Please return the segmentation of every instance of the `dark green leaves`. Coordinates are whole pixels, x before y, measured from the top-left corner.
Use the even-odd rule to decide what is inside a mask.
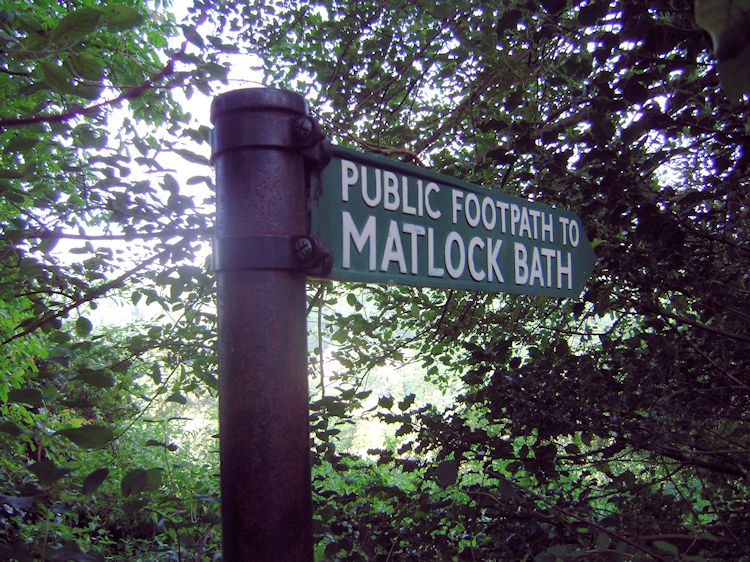
[[[213,227],[205,182],[214,175],[200,151],[207,148],[208,125],[196,126],[170,93],[188,88],[209,92],[221,68],[204,29],[196,29],[207,51],[197,58],[193,53],[198,37],[181,52],[183,36],[172,13],[139,0],[115,2],[84,0],[73,2],[6,2],[0,12],[0,40],[3,54],[0,90],[0,327],[3,344],[0,356],[0,424],[3,536],[0,557],[28,560],[99,560],[90,543],[113,559],[161,558],[180,540],[184,549],[190,540],[199,541],[194,523],[176,512],[196,506],[193,491],[212,495],[212,465],[196,477],[194,462],[214,463],[213,443],[192,457],[176,448],[180,436],[170,434],[159,447],[142,445],[155,434],[143,413],[153,401],[151,411],[184,408],[216,383],[213,348],[212,281],[197,253]],[[122,490],[122,478],[131,468],[159,466],[168,452],[176,483],[167,502],[159,491],[162,469],[145,469],[145,485],[136,473],[123,481],[128,500],[112,498],[112,485]],[[191,161],[190,174],[203,179],[181,195],[176,185],[186,185],[182,168],[168,173],[161,158],[177,145]],[[123,547],[136,527],[165,539],[126,554]],[[134,292],[143,296],[138,311],[100,306],[103,299],[117,300]],[[171,538],[140,511],[171,521],[181,530]],[[153,308],[170,312],[170,318],[154,318],[146,326],[118,325],[123,322],[140,324]],[[183,23],[190,29],[200,14],[187,5]],[[176,435],[183,430],[178,420],[160,420]],[[39,530],[51,525],[46,540],[28,540]],[[100,542],[118,527],[124,540]],[[160,387],[158,364],[162,364],[170,384]],[[160,273],[175,279],[175,300]],[[192,367],[199,362],[204,379],[193,376]],[[165,409],[163,399],[172,393],[176,403]],[[182,345],[186,340],[197,344],[190,353]],[[119,432],[125,432],[115,448],[112,443]],[[168,202],[170,188],[179,196]]]
[[[15,423],[8,421],[0,423],[0,432],[5,433],[13,437],[17,437],[23,433],[23,430],[18,427]]]
[[[91,321],[87,318],[82,316],[76,319],[75,328],[79,336],[84,337],[90,333],[92,329],[92,325]]]
[[[378,406],[379,406],[385,409],[390,409],[392,408],[394,403],[394,399],[390,396],[384,396],[380,398],[379,397]]]
[[[89,385],[100,388],[106,388],[114,386],[116,384],[116,380],[108,371],[100,369],[81,369],[75,378]]]
[[[143,491],[147,485],[148,479],[146,470],[142,469],[133,469],[124,475],[121,481],[121,492],[123,496],[129,496]]]
[[[22,134],[18,134],[5,146],[5,150],[12,152],[22,152],[31,149],[39,143],[39,139],[34,137],[29,137]]]
[[[431,474],[436,480],[439,486],[443,488],[446,488],[456,483],[460,464],[457,460],[451,459],[447,459],[432,467]]]
[[[74,443],[84,449],[96,449],[105,447],[110,442],[114,439],[114,433],[107,426],[91,424],[75,428],[70,428],[57,431],[56,434],[61,435]]]
[[[40,494],[28,494],[30,495],[13,496],[0,495],[0,504],[6,504],[20,510],[25,510],[32,506],[38,498]]]
[[[170,394],[165,400],[165,401],[170,402],[174,402],[182,405],[187,404],[187,398],[183,395],[177,392]]]
[[[122,479],[121,484],[121,492],[123,496],[129,496],[137,494],[143,491],[154,491],[160,487],[162,479],[162,470],[159,468],[144,469],[139,468],[128,471]]]
[[[42,485],[50,485],[74,470],[73,468],[64,467],[60,467],[51,462],[46,460],[42,460],[34,463],[28,466],[29,471],[34,474]]]
[[[398,402],[398,407],[403,413],[407,410],[414,404],[416,396],[413,392],[407,396],[403,400]]]
[[[55,43],[61,46],[65,46],[78,42],[98,28],[103,16],[102,12],[96,8],[88,7],[83,7],[74,11],[62,18],[50,35],[50,39]]]
[[[46,59],[42,59],[38,63],[42,71],[42,75],[45,82],[52,88],[61,92],[70,93],[73,89],[72,80],[72,76],[68,69],[57,64],[54,60]]]
[[[168,444],[157,440],[150,439],[145,442],[145,446],[150,447],[162,447],[172,452],[176,451],[179,447],[173,443]]]
[[[108,27],[115,31],[122,31],[139,25],[143,20],[143,16],[132,6],[117,4],[110,4],[105,6],[92,7],[86,6],[77,9],[63,17],[50,34],[50,40],[59,46],[65,47],[79,42],[101,27]]]
[[[105,468],[101,468],[93,471],[85,478],[82,489],[82,494],[89,495],[93,494],[106,479],[109,473],[109,469]]]
[[[99,6],[98,9],[103,15],[103,21],[107,26],[116,31],[122,31],[139,25],[144,21],[144,17],[138,10],[131,6],[125,4],[115,3],[111,3],[104,6]]]
[[[189,162],[197,164],[207,165],[209,162],[208,158],[191,150],[185,149],[175,149],[174,151],[183,158]]]
[[[67,57],[66,62],[74,74],[87,80],[93,81],[97,81],[101,80],[104,73],[104,67],[102,61],[89,52],[83,52]]]
[[[8,402],[15,403],[21,403],[33,406],[40,404],[43,398],[42,393],[39,389],[33,388],[14,388],[9,390],[8,395]]]

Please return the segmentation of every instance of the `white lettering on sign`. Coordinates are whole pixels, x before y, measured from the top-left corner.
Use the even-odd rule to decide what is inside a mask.
[[[571,252],[566,252],[567,265],[562,265],[562,252],[549,248],[532,247],[531,264],[529,264],[528,251],[524,243],[516,242],[514,246],[514,281],[516,285],[524,285],[544,287],[553,287],[554,276],[552,271],[556,273],[556,288],[561,289],[565,288],[572,289],[572,277]],[[567,286],[564,287],[562,279],[564,275],[567,279]]]
[[[340,213],[341,239],[340,267],[345,270],[356,268],[372,273],[442,279],[462,279],[481,288],[487,284],[504,285],[520,292],[522,287],[544,290],[573,290],[575,250],[585,238],[578,220],[551,208],[531,202],[500,201],[490,193],[485,194],[457,187],[441,185],[437,182],[342,159],[340,171],[340,192],[337,196],[344,205]]]
[[[361,227],[355,223],[350,213],[345,210],[342,214],[343,257],[341,266],[348,270],[351,266],[353,253],[367,255],[368,271],[388,271],[393,263],[399,272],[441,278],[445,276],[446,271],[451,278],[458,279],[468,270],[470,277],[478,282],[484,281],[504,283],[504,278],[500,262],[500,256],[503,245],[503,240],[473,236],[467,244],[460,233],[451,230],[439,248],[434,229],[411,223],[400,223],[392,219],[388,221],[383,242],[378,244],[378,217],[370,215]],[[426,254],[426,271],[421,270],[421,257]],[[436,257],[441,257],[442,261],[438,262]]]
[[[428,228],[428,261],[428,276],[432,277],[441,278],[444,276],[444,269],[435,266],[435,243],[434,228]]]
[[[369,243],[369,270],[374,272],[376,260],[375,246],[376,230],[376,217],[370,216],[361,232],[357,229],[349,212],[345,211],[342,214],[342,227],[343,249],[342,266],[346,269],[350,268],[351,258],[351,245],[353,244],[356,251],[361,253],[365,249],[365,245]]]
[[[474,254],[477,247],[481,250],[485,248],[485,243],[481,238],[474,236],[469,242],[468,250],[469,256],[469,260],[468,262],[470,274],[475,281],[480,282],[484,280],[486,276],[485,270],[477,268]]]

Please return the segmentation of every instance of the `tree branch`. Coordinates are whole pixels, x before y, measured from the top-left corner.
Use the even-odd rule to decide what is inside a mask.
[[[88,106],[77,108],[66,112],[54,114],[42,114],[31,117],[19,118],[12,118],[0,119],[0,129],[6,129],[25,126],[40,123],[54,123],[66,121],[75,117],[92,115],[107,107],[112,106],[122,101],[139,97],[149,88],[155,83],[172,74],[174,66],[174,60],[179,56],[180,52],[173,55],[160,71],[154,76],[150,78],[140,85],[136,86],[114,98]]]
[[[530,135],[532,139],[540,139],[545,133],[552,132],[556,132],[589,120],[592,116],[593,112],[591,109],[585,109],[578,112],[546,125],[535,130]]]
[[[654,303],[653,305],[644,305],[644,309],[649,312],[672,319],[691,326],[717,335],[746,343],[750,343],[750,337],[744,335],[726,331],[720,328],[705,324],[681,314],[670,313]]]
[[[449,128],[455,124],[464,112],[472,106],[480,95],[486,90],[496,77],[497,71],[496,70],[487,73],[486,77],[476,84],[472,92],[459,104],[436,130],[428,137],[420,143],[420,147],[416,152],[421,152],[442,136]]]
[[[511,480],[496,471],[489,469],[487,473],[498,479],[506,482],[516,488],[530,495],[566,517],[574,519],[586,525],[590,526],[619,540],[626,543],[640,551],[645,553],[662,562],[667,562],[665,558],[659,555],[649,548],[610,529],[594,521],[589,520],[563,508],[526,487]]]
[[[84,304],[102,296],[111,290],[121,285],[124,281],[149,265],[163,257],[168,256],[172,251],[187,240],[183,239],[177,244],[172,245],[165,249],[153,255],[133,268],[127,271],[115,279],[92,289],[82,297],[69,305],[64,307],[56,312],[52,312],[33,322],[22,331],[17,333],[3,341],[4,345],[32,333],[53,319],[61,317]]]
[[[140,84],[114,98],[88,106],[78,108],[62,113],[37,115],[32,117],[0,119],[0,129],[6,129],[25,126],[40,123],[54,123],[66,121],[76,117],[94,114],[105,108],[126,100],[138,98],[147,90],[163,79],[172,74],[174,69],[174,64],[186,50],[188,43],[187,38],[182,44],[180,49],[173,54],[159,72]],[[190,30],[186,33],[186,37],[195,31],[199,25],[205,21],[209,4],[207,3]]]
[[[177,228],[160,230],[151,232],[142,232],[131,234],[107,234],[97,235],[79,234],[48,230],[34,230],[20,233],[20,239],[59,239],[112,241],[117,240],[153,239],[158,238],[164,239],[179,236],[183,238],[192,237],[197,237],[203,235],[211,234],[213,229],[208,227],[206,228],[182,229]]]

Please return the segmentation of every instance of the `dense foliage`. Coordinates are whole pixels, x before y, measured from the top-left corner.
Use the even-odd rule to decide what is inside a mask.
[[[750,6],[746,0],[603,1],[433,2],[416,1],[196,3],[179,22],[161,2],[39,1],[24,5],[0,0],[0,263],[0,407],[1,557],[20,559],[212,559],[219,555],[214,428],[200,433],[187,423],[188,412],[210,417],[216,393],[214,285],[204,261],[213,215],[206,123],[197,123],[174,98],[225,89],[228,64],[258,67],[266,84],[301,91],[334,142],[420,164],[492,188],[573,210],[581,217],[600,261],[586,290],[578,301],[400,287],[356,286],[310,281],[311,416],[317,558],[354,560],[749,559],[750,554],[748,505],[750,313],[750,66]],[[448,408],[426,405],[418,388],[397,396],[372,396],[366,388],[377,365],[419,364],[425,378],[454,398]],[[349,426],[369,418],[394,426],[391,438],[366,455],[347,447]],[[100,322],[94,309],[112,298],[129,304],[146,317],[123,326]]]

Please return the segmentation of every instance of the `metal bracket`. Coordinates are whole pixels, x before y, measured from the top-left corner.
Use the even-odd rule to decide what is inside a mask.
[[[322,190],[320,173],[331,160],[333,151],[330,140],[323,134],[317,120],[304,114],[292,122],[292,137],[299,145],[299,151],[305,161],[305,169],[307,189],[308,211],[313,200],[318,198]]]
[[[322,188],[320,174],[323,168],[330,162],[332,155],[331,143],[323,133],[316,119],[306,114],[305,104],[297,108],[300,113],[278,115],[272,120],[260,119],[264,113],[261,109],[293,107],[297,98],[290,98],[285,92],[275,91],[242,91],[219,98],[220,105],[211,108],[213,112],[220,112],[224,118],[216,121],[212,134],[213,160],[226,151],[254,147],[276,148],[296,151],[304,158],[306,212],[305,225],[305,235],[278,236],[262,235],[223,238],[214,240],[212,266],[213,271],[242,270],[276,270],[301,271],[313,276],[326,276],[331,271],[333,261],[332,252],[323,246],[317,237],[311,234],[311,212],[313,201],[320,195]],[[252,110],[247,110],[248,96],[252,98]]]
[[[284,236],[258,235],[254,236],[228,237],[214,240],[212,269],[217,272],[231,270],[276,270],[299,271],[316,276],[324,276],[330,273],[333,263],[331,251],[323,246],[316,236],[308,235]]]
[[[311,220],[313,203],[320,197],[322,190],[321,172],[331,160],[333,151],[330,140],[323,134],[317,120],[307,115],[297,118],[292,124],[292,137],[301,147],[299,151],[305,162],[306,231],[309,238],[317,240],[316,244],[327,257],[327,265],[320,271],[309,274],[323,276],[328,274],[332,268],[332,253],[329,249],[322,246],[316,237],[311,234]]]

